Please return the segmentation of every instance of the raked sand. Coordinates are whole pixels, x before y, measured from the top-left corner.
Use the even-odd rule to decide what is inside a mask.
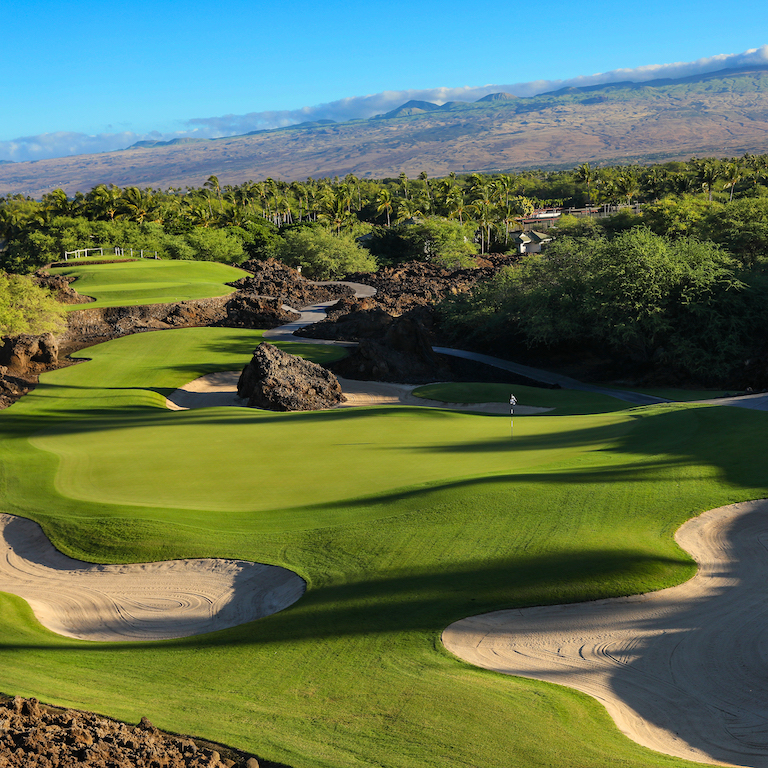
[[[695,577],[682,585],[653,593],[594,602],[500,611],[456,621],[443,632],[443,642],[450,651],[472,664],[511,675],[535,678],[575,688],[601,701],[624,734],[655,751],[702,762],[768,767],[768,499],[714,509],[682,525],[675,538],[695,558],[700,567]]]
[[[479,403],[475,404],[449,403],[421,398],[412,394],[417,385],[351,380],[337,377],[347,400],[337,408],[373,406],[400,405],[439,408],[489,414],[509,414],[510,406],[506,403]],[[209,407],[230,406],[245,407],[246,401],[237,397],[237,383],[240,371],[214,373],[201,377],[174,391],[166,400],[167,407],[172,410],[183,410]],[[546,412],[552,409],[523,405],[515,405],[515,415],[529,415]]]
[[[80,639],[99,641],[144,641],[184,637],[231,627],[278,612],[298,600],[305,591],[305,582],[292,571],[279,567],[238,560],[196,559],[125,565],[96,565],[74,560],[57,551],[36,523],[20,517],[0,513],[0,590],[20,596],[28,602],[41,624],[59,634]]]

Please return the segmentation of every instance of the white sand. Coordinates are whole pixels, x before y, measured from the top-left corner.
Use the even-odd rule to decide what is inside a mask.
[[[184,637],[231,627],[278,612],[297,601],[305,591],[305,582],[298,575],[284,568],[238,560],[204,559],[125,565],[94,565],[72,559],[56,550],[37,524],[24,518],[0,513],[0,590],[20,596],[28,602],[40,622],[50,630],[69,637],[99,641],[142,641]]]
[[[709,511],[681,526],[675,538],[700,564],[696,577],[682,585],[650,594],[585,603],[500,611],[457,621],[443,632],[443,642],[450,651],[470,663],[507,674],[535,678],[576,688],[601,701],[624,734],[643,745],[660,752],[702,762],[768,767],[768,499],[738,504]]]
[[[481,403],[475,404],[449,403],[421,398],[411,394],[417,385],[349,380],[339,377],[338,379],[347,400],[339,408],[389,405],[398,406],[404,405],[447,409],[490,414],[509,414],[509,403]],[[213,373],[199,378],[176,390],[166,399],[167,407],[172,410],[181,410],[222,406],[246,406],[246,401],[237,397],[237,383],[240,371]],[[515,415],[529,415],[546,412],[552,409],[523,405],[515,405]]]

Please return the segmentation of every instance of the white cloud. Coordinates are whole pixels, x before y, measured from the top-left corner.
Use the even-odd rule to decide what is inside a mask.
[[[60,131],[56,132],[24,137],[6,141],[0,141],[0,159],[16,161],[34,160],[82,154],[89,154],[123,149],[140,140],[166,140],[176,135],[165,135],[155,131],[145,134],[139,134],[129,131],[91,135],[82,133]],[[180,135],[190,135],[194,132],[184,132]]]
[[[625,81],[643,82],[663,78],[678,78],[753,65],[768,66],[768,44],[736,54],[720,54],[695,61],[643,66],[632,69],[622,69],[564,80],[544,80],[522,83],[396,91],[347,98],[332,102],[293,110],[254,112],[250,114],[188,119],[181,130],[171,133],[151,132],[147,134],[126,132],[90,135],[70,132],[58,132],[0,142],[0,159],[21,161],[109,151],[125,148],[140,140],[168,140],[180,137],[211,138],[243,134],[252,131],[284,127],[308,121],[329,120],[340,122],[357,118],[368,118],[388,111],[410,100],[421,100],[441,104],[450,101],[474,101],[488,94],[504,91],[523,97],[531,96],[566,87],[579,87]]]

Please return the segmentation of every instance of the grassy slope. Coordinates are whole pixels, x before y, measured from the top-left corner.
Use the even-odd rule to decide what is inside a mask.
[[[99,561],[135,561],[186,556],[231,556],[286,565],[306,577],[310,589],[299,603],[275,616],[220,633],[164,643],[98,644],[63,639],[40,628],[21,599],[0,595],[0,689],[135,720],[145,714],[160,727],[221,740],[293,766],[644,766],[689,764],[649,752],[621,736],[599,704],[568,689],[495,675],[460,664],[439,646],[440,631],[456,618],[504,606],[548,603],[624,594],[677,583],[693,573],[689,559],[671,542],[672,530],[698,510],[767,494],[768,460],[753,448],[766,432],[768,414],[714,407],[660,406],[592,416],[541,416],[516,419],[516,441],[500,442],[491,429],[506,418],[377,409],[318,415],[259,416],[215,408],[205,415],[169,414],[162,409],[162,394],[204,372],[241,366],[259,337],[254,332],[228,329],[189,329],[123,338],[86,351],[93,361],[46,375],[39,389],[0,415],[0,486],[5,510],[38,519],[60,548],[76,556]],[[250,467],[253,509],[185,510],[159,500],[149,506],[144,492],[163,491],[164,471],[139,462],[146,437],[169,425],[165,455],[207,453],[225,425],[238,438],[215,445],[216,451]],[[106,447],[99,434],[107,426],[128,464],[120,475],[114,453],[104,457],[114,483],[136,486],[123,504],[107,504],[97,471],[92,500],[75,500],[56,489],[57,456],[33,446],[53,440],[63,455],[68,441],[96,471],[99,463],[84,450],[90,434],[96,456]],[[355,438],[363,455],[386,476],[379,487],[359,489],[349,482],[349,454],[338,454],[330,441]],[[281,428],[305,435],[294,447],[293,478],[285,477],[273,444]],[[304,472],[330,455],[326,479],[336,498],[319,504]],[[83,475],[64,463],[67,489],[83,492]],[[263,500],[280,493],[296,507],[270,510]],[[176,425],[191,419],[196,423],[179,445]],[[243,492],[229,486],[227,477],[220,494],[238,500]],[[313,354],[334,354],[325,347],[304,347]],[[493,463],[490,476],[480,458]]]
[[[66,267],[51,268],[50,273],[78,277],[72,287],[80,293],[98,300],[86,305],[70,305],[68,310],[102,307],[162,303],[222,296],[232,293],[234,289],[224,284],[239,279],[247,274],[241,270],[215,262],[159,260],[146,260],[105,264],[89,264],[85,259]]]

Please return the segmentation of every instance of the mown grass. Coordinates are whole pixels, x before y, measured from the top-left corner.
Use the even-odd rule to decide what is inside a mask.
[[[624,410],[634,407],[628,403],[609,396],[597,393],[508,384],[476,382],[443,382],[421,386],[412,391],[418,397],[452,403],[507,403],[513,393],[519,405],[550,408],[555,415],[578,415],[602,413]]]
[[[440,631],[457,618],[502,607],[554,603],[639,592],[678,583],[693,574],[692,561],[673,543],[672,532],[685,520],[703,509],[767,494],[768,460],[758,446],[768,426],[768,414],[711,406],[666,405],[570,416],[545,415],[515,419],[515,441],[506,438],[507,418],[376,408],[318,414],[263,415],[220,408],[194,414],[165,412],[162,399],[170,390],[206,372],[237,368],[246,362],[260,334],[232,329],[187,329],[123,338],[85,351],[92,361],[46,375],[36,391],[0,415],[0,490],[4,511],[38,519],[60,549],[89,561],[120,562],[203,556],[237,557],[291,567],[308,581],[308,592],[296,605],[272,617],[221,632],[173,641],[135,644],[89,643],[58,637],[39,626],[23,600],[0,595],[0,690],[136,721],[144,714],[160,727],[218,740],[292,766],[521,766],[681,766],[690,764],[645,750],[622,736],[599,704],[569,689],[476,670],[450,656],[440,645]],[[591,411],[595,404],[586,394],[544,389],[555,407]],[[311,355],[339,354],[333,348],[292,345]],[[184,486],[200,475],[199,490]]]
[[[68,310],[103,307],[163,303],[223,296],[235,291],[225,284],[239,279],[247,274],[239,269],[215,262],[160,260],[145,260],[99,264],[92,264],[85,260],[77,260],[70,266],[50,268],[50,273],[77,277],[72,287],[80,293],[97,300],[85,305],[69,305]]]

